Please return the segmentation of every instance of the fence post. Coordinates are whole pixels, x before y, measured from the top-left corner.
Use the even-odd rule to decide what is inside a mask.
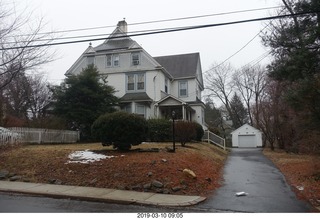
[[[211,131],[207,130],[208,136],[208,142],[210,145],[210,132]]]

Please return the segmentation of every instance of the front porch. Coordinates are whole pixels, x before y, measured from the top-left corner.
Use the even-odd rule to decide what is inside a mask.
[[[155,106],[155,113],[157,118],[162,118],[171,119],[172,117],[172,113],[174,110],[175,114],[175,119],[180,120],[192,121],[195,114],[195,110],[191,108],[188,104],[176,98],[169,95],[156,103]]]

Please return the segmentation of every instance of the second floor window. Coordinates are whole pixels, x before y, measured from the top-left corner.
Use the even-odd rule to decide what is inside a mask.
[[[143,73],[137,73],[135,74],[127,74],[126,77],[126,90],[129,92],[134,92],[145,91],[145,74]]]
[[[115,67],[119,66],[119,56],[118,54],[115,54],[111,55],[107,55],[106,58],[106,67]]]
[[[179,84],[179,97],[187,97],[188,91],[188,86],[187,81],[180,81]]]

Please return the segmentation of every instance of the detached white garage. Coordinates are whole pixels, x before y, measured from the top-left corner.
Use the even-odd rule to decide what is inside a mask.
[[[231,131],[232,139],[232,147],[246,148],[251,147],[251,148],[256,147],[262,147],[262,132],[259,130],[247,124],[244,124],[244,125],[240,127],[232,132]]]

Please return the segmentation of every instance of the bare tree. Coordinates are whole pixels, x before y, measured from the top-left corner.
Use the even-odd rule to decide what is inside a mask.
[[[42,18],[37,20],[32,14],[26,14],[25,12],[21,12],[21,14],[17,14],[15,7],[7,3],[0,1],[0,77],[0,91],[10,83],[17,75],[22,74],[30,70],[34,70],[43,64],[52,61],[53,57],[53,53],[49,51],[49,47],[45,45],[52,41],[53,37],[50,33],[44,34],[40,33],[43,31],[45,25]]]
[[[50,88],[48,83],[43,76],[44,75],[33,75],[28,77],[29,84],[30,88],[29,103],[28,113],[29,111],[29,117],[32,121],[37,123],[41,123],[43,119],[47,117],[47,111],[50,106],[52,97],[52,92]],[[37,124],[41,126],[43,125],[41,124]]]
[[[267,77],[265,69],[259,65],[254,67],[246,66],[239,70],[234,73],[233,77],[233,81],[234,85],[237,89],[242,97],[246,105],[248,111],[250,123],[259,126],[259,117],[254,117],[254,115],[259,115],[260,107],[259,103],[260,103],[265,91],[266,83],[266,77]]]
[[[233,85],[231,82],[231,77],[233,70],[233,69],[230,64],[222,64],[220,65],[215,66],[217,67],[213,67],[205,73],[206,84],[206,88],[209,92],[208,96],[215,99],[219,99],[221,101],[230,116],[232,112],[230,105],[230,96],[232,93],[232,89]]]

